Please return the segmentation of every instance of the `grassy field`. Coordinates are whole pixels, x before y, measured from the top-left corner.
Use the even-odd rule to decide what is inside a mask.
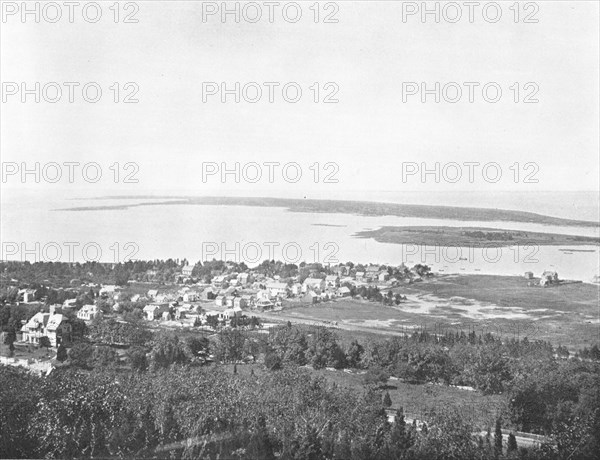
[[[506,338],[524,338],[546,340],[556,345],[564,345],[573,351],[600,342],[598,317],[599,309],[598,297],[600,286],[578,283],[545,288],[527,286],[528,281],[520,277],[477,275],[449,275],[393,289],[408,297],[408,301],[392,307],[364,300],[346,299],[312,305],[286,304],[284,311],[268,315],[279,320],[321,325],[336,322],[339,329],[352,331],[357,334],[400,335],[422,328],[434,333],[464,331],[491,332]]]

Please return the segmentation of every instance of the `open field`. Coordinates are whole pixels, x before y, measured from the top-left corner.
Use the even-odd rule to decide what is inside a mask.
[[[478,247],[491,247],[543,245],[591,245],[600,243],[600,238],[559,234],[506,230],[482,227],[468,227],[387,226],[374,230],[358,232],[355,236],[359,238],[372,238],[381,243],[406,244],[439,246]]]
[[[398,409],[402,407],[406,415],[421,420],[426,420],[432,417],[432,413],[458,413],[476,427],[486,428],[490,423],[493,429],[494,418],[506,411],[506,404],[501,395],[484,395],[478,391],[467,391],[452,387],[441,385],[404,383],[398,380],[389,379],[384,389],[389,392],[392,402],[391,409]],[[360,391],[364,388],[362,375],[355,372],[336,371],[327,369],[318,370],[310,369],[312,374],[325,377],[330,383],[335,383],[340,386],[353,388]]]
[[[308,324],[325,325],[329,322],[337,322],[337,329],[369,334],[402,335],[421,328],[434,333],[463,331],[490,332],[509,338],[526,336],[531,339],[547,340],[556,345],[564,345],[573,351],[600,342],[599,308],[598,297],[600,286],[578,283],[545,288],[527,286],[528,281],[521,277],[477,275],[447,275],[392,290],[407,296],[407,301],[392,307],[369,301],[348,298],[335,301],[311,305],[288,303],[283,311],[259,315],[264,318]]]

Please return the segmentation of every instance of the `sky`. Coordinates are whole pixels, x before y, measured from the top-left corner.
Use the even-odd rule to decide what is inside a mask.
[[[251,10],[236,23],[233,16],[203,15],[222,2],[146,1],[127,7],[121,2],[117,24],[109,2],[100,2],[102,18],[90,24],[77,9],[70,24],[66,5],[58,22],[47,22],[56,14],[50,8],[37,24],[32,16],[6,15],[0,23],[0,78],[3,82],[0,121],[0,154],[3,165],[2,190],[81,191],[101,194],[190,193],[205,195],[232,194],[339,197],[379,191],[599,191],[599,4],[595,2],[538,1],[539,11],[527,10],[521,1],[517,24],[510,2],[499,2],[503,16],[496,23],[488,22],[478,8],[470,23],[465,2],[456,2],[464,15],[455,23],[449,22],[455,13],[448,8],[437,24],[431,14],[424,22],[419,14],[402,17],[414,5],[410,2],[320,2],[318,23],[314,22],[313,2],[298,2],[303,15],[296,23],[287,22],[278,8],[270,23],[266,4],[257,2],[264,16],[253,24]],[[230,94],[223,104],[220,94],[207,94],[224,82],[229,89],[255,82],[238,104]],[[420,94],[408,95],[407,89],[434,88],[437,82],[448,91],[438,104],[431,93],[423,103]],[[28,89],[52,83],[38,104],[30,94],[23,104],[19,87],[23,81]],[[84,101],[81,87],[92,81],[103,90],[97,104]],[[81,172],[84,164],[97,163],[103,176],[96,182],[86,181]],[[284,101],[281,88],[291,81],[290,100],[299,86],[303,93],[297,103]],[[20,176],[22,167],[34,168],[36,162],[45,169],[38,184],[34,175]],[[496,103],[485,101],[481,88],[488,83],[488,101],[495,97],[494,87],[503,90]],[[79,163],[71,184],[65,162]],[[69,103],[66,82],[75,82],[74,103]],[[258,103],[249,102],[257,85],[264,91]],[[123,98],[135,89],[138,103],[123,103]],[[238,162],[240,174],[220,175],[223,166],[233,170]],[[58,102],[50,103],[55,86],[63,88]],[[274,102],[269,103],[267,81],[274,84]],[[50,163],[60,164],[61,179],[53,183],[56,172]],[[120,102],[114,103],[115,90],[109,88],[118,81]],[[458,85],[463,95],[454,103],[450,102]],[[324,103],[324,98],[334,92],[338,103]],[[474,102],[469,102],[467,82],[472,82]],[[434,171],[438,163],[439,173],[421,174],[424,168]],[[122,22],[128,12],[137,23]],[[527,14],[538,23],[523,23]],[[272,162],[273,182],[269,182],[269,166]],[[323,22],[327,14],[338,22]],[[292,20],[295,9],[286,10]],[[525,97],[539,102],[524,103]]]

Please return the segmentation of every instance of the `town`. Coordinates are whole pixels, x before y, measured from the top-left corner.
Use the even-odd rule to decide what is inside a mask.
[[[453,278],[419,263],[413,267],[347,263],[334,266],[266,261],[252,268],[231,261],[190,262],[170,259],[119,264],[0,262],[2,287],[0,294],[0,321],[2,329],[0,371],[12,382],[22,381],[0,395],[11,408],[2,422],[4,428],[18,407],[7,400],[20,400],[18,387],[34,379],[61,382],[74,379],[90,389],[140,376],[146,384],[166,371],[169,378],[211,379],[207,373],[218,372],[226,379],[241,379],[250,386],[255,378],[271,389],[261,404],[270,411],[290,410],[290,403],[272,400],[282,388],[267,379],[301,371],[327,385],[321,398],[341,384],[350,391],[368,390],[369,407],[380,407],[390,427],[406,424],[405,449],[414,449],[433,432],[459,416],[482,450],[513,458],[543,458],[556,449],[557,432],[547,424],[554,416],[550,409],[538,422],[530,418],[534,411],[527,398],[529,381],[515,380],[527,357],[571,369],[579,362],[578,376],[588,378],[600,361],[598,344],[572,352],[563,346],[524,337],[507,338],[475,326],[459,332],[409,327],[394,330],[360,327],[341,316],[339,322],[324,315],[313,318],[295,315],[298,311],[326,311],[339,305],[351,310],[377,311],[384,315],[410,304],[414,287],[443,285]],[[530,271],[521,276],[523,289],[548,295],[572,284],[560,279],[556,271],[544,271],[538,278]],[[161,458],[163,450],[196,452],[202,441],[190,441],[190,436],[177,435],[146,444],[146,456]],[[2,451],[15,453],[14,446],[27,441],[11,430],[13,443]],[[266,451],[288,456],[283,439]],[[35,452],[22,447],[27,454],[48,452],[49,444],[35,442]],[[461,359],[454,350],[467,347],[476,355]],[[211,448],[231,449],[231,441],[220,440]],[[588,394],[593,379],[578,390]],[[103,452],[114,455],[114,448],[97,446]],[[112,389],[120,394],[126,389],[119,383]],[[29,410],[32,415],[42,409],[34,404]],[[583,395],[575,398],[579,405],[587,401]],[[168,392],[174,391],[179,383],[172,381]],[[589,449],[594,438],[585,438]],[[559,384],[571,388],[571,380]],[[35,426],[34,418],[23,423]],[[490,441],[495,426],[494,447]],[[70,446],[78,453],[82,446]],[[385,449],[396,449],[394,442]]]

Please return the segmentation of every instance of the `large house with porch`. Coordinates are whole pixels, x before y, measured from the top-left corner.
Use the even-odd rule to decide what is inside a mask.
[[[72,338],[72,326],[62,314],[55,314],[52,308],[50,313],[46,313],[40,312],[35,314],[21,329],[23,341],[28,343],[39,344],[41,337],[45,336],[49,339],[51,346],[55,347],[63,343],[71,342]]]

